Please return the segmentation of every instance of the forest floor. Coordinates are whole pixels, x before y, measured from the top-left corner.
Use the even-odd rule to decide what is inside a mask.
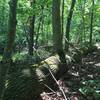
[[[68,73],[71,75],[69,77],[67,74],[63,76],[59,81],[58,79],[58,84],[59,82],[61,89],[62,87],[63,92],[62,93],[60,89],[49,92],[46,92],[48,91],[42,93],[41,96],[42,100],[100,100],[100,48],[98,49],[97,50],[93,52],[88,54],[88,55],[82,57],[82,61],[79,63],[74,63],[70,65],[69,64],[69,69]],[[65,93],[66,97],[66,99],[64,96]],[[98,93],[98,94],[95,93],[99,92]],[[63,93],[64,91],[64,94]]]

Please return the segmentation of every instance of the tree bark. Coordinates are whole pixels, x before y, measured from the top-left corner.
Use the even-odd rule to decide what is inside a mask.
[[[34,37],[35,31],[34,33],[35,27],[35,13],[34,15],[30,17],[30,25],[29,29],[30,27],[29,32],[29,55],[33,55],[33,51],[34,41]],[[34,3],[35,5],[35,0],[31,1],[30,2],[31,8]]]
[[[35,42],[35,46],[36,50],[38,47],[38,43],[39,35],[41,34],[39,34],[41,26],[42,17],[40,17],[37,30]]]
[[[4,55],[3,58],[7,58],[7,59],[11,58],[11,54],[13,50],[13,48],[15,37],[16,28],[17,22],[16,17],[16,13],[17,1],[19,0],[11,0],[9,3],[10,9],[9,18],[9,22],[8,26],[9,24],[8,29],[8,39],[7,44],[4,51]]]
[[[8,35],[8,39],[7,44],[4,51],[3,60],[4,64],[5,65],[1,66],[0,73],[0,100],[3,100],[4,95],[5,91],[5,84],[7,75],[9,71],[11,62],[10,63],[12,54],[14,44],[15,36],[17,22],[16,18],[16,14],[17,2],[19,0],[10,0],[9,5],[10,9],[9,16],[9,20]]]
[[[92,45],[92,41],[93,29],[93,20],[94,12],[93,14],[94,6],[94,0],[92,0],[92,5],[91,16],[90,29],[90,45]]]
[[[74,9],[74,8],[76,1],[77,0],[72,0],[71,7],[67,18],[66,31],[66,37],[69,42],[69,37],[70,39],[69,35],[71,22],[72,17]],[[67,44],[65,44],[65,48],[68,52],[69,45]]]
[[[60,0],[53,0],[52,13],[52,22],[53,26],[52,24],[53,28],[52,26],[53,30],[53,39],[54,47],[54,51],[59,52],[57,51],[62,51],[63,47],[62,40],[61,25],[60,12]]]
[[[62,34],[64,34],[64,0],[62,2]]]
[[[84,5],[82,13],[83,12],[82,20],[83,18],[83,33],[84,37],[83,35],[84,39],[84,43],[86,41],[86,37],[85,30],[85,16],[84,18],[85,14],[85,5],[86,1],[84,0]]]
[[[63,38],[63,35],[61,31],[61,24],[60,11],[60,0],[53,0],[53,4],[51,5],[53,5],[52,10],[52,21],[53,35],[53,46],[54,52],[55,52],[59,55],[62,65],[62,67],[65,66],[67,67],[63,70],[68,71],[67,65],[65,64],[67,64],[66,61],[65,55],[63,49],[63,40],[62,42]]]

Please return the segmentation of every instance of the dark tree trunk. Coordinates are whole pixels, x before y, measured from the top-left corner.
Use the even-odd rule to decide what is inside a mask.
[[[29,38],[30,36],[29,43],[29,55],[33,55],[33,51],[34,41],[34,35],[35,31],[34,33],[35,20],[35,16],[32,16],[32,18],[30,18],[30,25]]]
[[[6,58],[7,59],[11,58],[11,53],[12,55],[13,48],[15,37],[16,28],[17,22],[16,17],[16,13],[17,1],[19,0],[11,0],[9,3],[10,9],[9,18],[9,22],[8,26],[9,24],[8,31],[8,38],[7,45],[4,51],[4,55],[3,58],[5,59]]]
[[[41,43],[42,45],[45,41],[45,37],[44,30],[44,7],[45,6],[41,5],[41,11],[42,9],[41,13],[42,17],[41,25],[41,29],[42,35],[41,33],[42,37]]]
[[[62,34],[64,34],[64,0],[62,2]]]
[[[93,15],[94,5],[94,0],[92,0],[92,5],[91,16],[90,29],[90,45],[92,45],[92,41],[93,29],[93,19],[94,13]]]
[[[11,62],[10,64],[11,58],[11,57],[13,49],[15,37],[16,27],[17,24],[16,15],[17,1],[19,0],[10,0],[9,5],[10,9],[9,16],[9,20],[8,35],[8,39],[7,44],[4,51],[3,60],[4,64],[1,66],[0,73],[0,100],[3,100],[4,95],[5,91],[5,84],[7,75],[11,66],[10,67]]]
[[[31,18],[30,16],[30,24],[29,37],[29,55],[33,55],[33,51],[34,43],[34,37],[35,31],[34,33],[35,23],[35,16],[34,14]],[[30,1],[31,6],[31,8],[34,3],[35,5],[35,0],[31,1],[33,2]]]
[[[71,7],[67,18],[66,31],[66,38],[69,42],[69,35],[71,22],[72,17],[74,9],[74,8],[76,1],[77,0],[72,0]],[[66,42],[65,47],[65,49],[68,51],[69,46]]]
[[[62,67],[63,70],[67,71],[68,70],[66,66],[66,68],[62,66],[64,65],[65,66],[66,65],[66,61],[65,56],[63,49],[63,41],[62,43],[63,38],[63,34],[61,32],[61,24],[60,11],[60,0],[53,0],[52,14],[52,22],[53,26],[52,24],[53,28],[53,40],[54,46],[53,44],[54,50],[54,52],[58,53],[59,56],[62,63],[62,65],[60,65],[60,69]]]
[[[58,52],[60,50],[61,52],[63,48],[62,39],[61,26],[60,12],[60,0],[53,0],[52,14],[52,18],[53,28],[53,39],[54,47],[54,51]]]
[[[39,37],[40,33],[39,35],[41,24],[42,18],[40,17],[38,26],[37,31],[35,42],[35,47],[37,50],[38,46],[38,41]]]

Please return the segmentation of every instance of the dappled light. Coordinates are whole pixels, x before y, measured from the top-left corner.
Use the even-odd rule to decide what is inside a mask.
[[[95,66],[100,67],[100,63],[96,63]]]
[[[100,100],[100,11],[99,0],[0,0],[0,100]]]

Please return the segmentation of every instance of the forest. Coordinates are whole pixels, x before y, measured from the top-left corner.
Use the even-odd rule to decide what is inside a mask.
[[[0,0],[0,100],[100,100],[100,0]]]

